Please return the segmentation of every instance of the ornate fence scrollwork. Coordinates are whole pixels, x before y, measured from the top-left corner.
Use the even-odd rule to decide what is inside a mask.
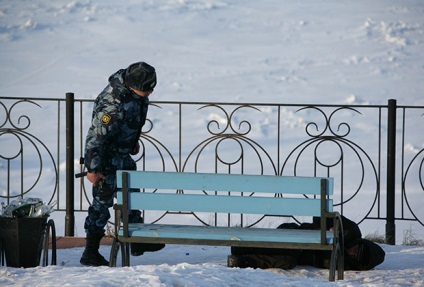
[[[412,215],[414,219],[424,226],[423,219],[421,219],[416,215],[414,211],[417,208],[413,208],[413,203],[409,201],[408,197],[407,180],[415,176],[419,178],[419,186],[421,187],[421,191],[424,191],[424,180],[423,182],[424,174],[424,148],[416,154],[407,167],[407,168],[402,180],[402,210],[404,210],[403,201],[404,201],[409,211]],[[402,211],[402,218],[404,216],[404,212]],[[420,208],[420,205],[415,207]]]
[[[201,112],[207,109],[215,109],[223,114],[222,120],[210,119],[204,126],[206,133],[205,138],[196,139],[191,147],[183,146],[187,152],[187,156],[182,163],[181,172],[207,172],[244,173],[246,165],[246,154],[254,155],[256,160],[255,168],[259,174],[264,174],[264,160],[267,160],[275,175],[277,169],[271,157],[261,145],[248,137],[252,127],[248,119],[244,119],[236,123],[239,119],[235,119],[241,110],[246,109],[256,112],[260,112],[260,109],[247,105],[237,106],[230,113],[220,105],[209,104],[200,107],[197,111]],[[235,221],[239,225],[244,226],[246,220],[242,214],[237,220],[229,214],[223,219],[221,215],[216,214],[210,215],[190,213],[189,215],[196,219],[200,223],[206,225],[217,225],[220,219],[226,221],[229,226]],[[173,212],[164,214],[153,220],[155,222],[164,218],[165,214],[175,214]],[[217,192],[203,191],[203,193],[213,196]],[[147,139],[144,131],[142,135],[143,141]],[[247,194],[244,196],[253,196],[253,194]],[[248,161],[253,161],[251,156]],[[212,152],[206,152],[206,150],[212,150]],[[175,191],[178,192],[189,192],[187,191]],[[228,192],[229,197],[232,192]],[[178,214],[187,214],[181,212]],[[254,224],[261,220],[259,219]]]
[[[424,190],[424,149],[416,139],[417,129],[415,111],[422,120],[424,107],[398,107],[395,100],[390,100],[387,106],[337,105],[322,105],[180,102],[151,102],[148,118],[139,140],[141,151],[135,158],[139,170],[154,170],[184,172],[208,172],[242,174],[265,174],[287,176],[329,176],[335,178],[335,207],[348,217],[354,212],[353,220],[359,223],[370,220],[386,220],[386,224],[394,218],[383,208],[388,201],[389,179],[387,164],[390,151],[384,145],[389,143],[388,128],[394,129],[398,135],[396,165],[396,177],[400,178],[396,186],[396,221],[413,221],[424,227],[423,215],[416,199]],[[65,146],[61,143],[64,133],[62,121],[65,117],[60,105],[65,99],[27,99],[11,98],[0,98],[0,199],[5,199],[7,203],[14,198],[26,196],[37,197],[40,187],[49,186],[49,203],[56,199],[63,204],[66,197],[62,191],[73,192],[67,185],[62,189],[64,167],[59,158],[65,154]],[[189,219],[205,225],[276,226],[281,220],[270,222],[268,216],[217,214],[188,214]],[[85,134],[91,112],[86,112],[92,104],[92,100],[72,100],[79,105],[79,120],[76,110],[74,122],[79,123],[79,137],[72,140],[80,148],[79,154],[83,155]],[[79,205],[74,211],[86,211],[91,197],[87,194],[84,179],[75,179],[80,188]],[[391,124],[389,114],[391,108],[403,111],[403,118]],[[165,220],[166,214],[144,215],[148,222]],[[415,146],[406,152],[408,144],[407,139]],[[68,212],[62,207],[57,206],[56,212]],[[218,192],[198,191],[214,196]],[[53,108],[57,103],[57,119]],[[44,132],[48,124],[50,133]],[[193,191],[169,191],[180,193]],[[57,133],[53,128],[57,122]],[[410,138],[406,131],[414,134]],[[252,193],[242,196],[256,196]],[[230,191],[224,194],[232,196]],[[359,205],[361,209],[352,208]],[[383,124],[387,119],[387,127]]]
[[[256,174],[265,174],[265,162],[266,160],[267,172],[270,168],[273,174],[277,174],[277,169],[271,156],[262,145],[248,136],[252,129],[252,123],[247,119],[243,117],[247,114],[260,113],[260,109],[249,105],[236,106],[230,113],[222,106],[214,104],[210,104],[201,107],[197,110],[216,109],[224,115],[221,119],[225,119],[219,122],[215,119],[211,119],[206,125],[207,137],[200,140],[200,142],[191,149],[181,168],[183,172],[199,172],[206,171],[210,172],[233,173],[241,174],[245,173],[248,166],[250,171]],[[229,214],[225,215],[214,214],[207,217],[209,215],[203,215],[193,214],[200,223],[207,225],[218,225],[220,221],[226,221],[226,225],[253,226],[260,222],[266,216],[243,215],[233,216]],[[212,195],[217,195],[217,192],[203,191],[206,194]],[[241,195],[245,196],[255,196],[251,193]],[[208,148],[213,151],[209,153],[205,152]],[[226,195],[231,196],[231,190]]]
[[[0,115],[4,113],[4,118],[0,120],[0,170],[6,170],[2,172],[1,181],[5,183],[4,189],[0,193],[0,198],[6,199],[6,204],[16,198],[21,198],[25,196],[31,196],[29,193],[34,190],[42,179],[43,175],[53,180],[53,186],[51,196],[48,203],[51,203],[56,193],[58,186],[58,169],[52,153],[43,141],[32,133],[28,131],[32,123],[28,114],[19,114],[20,112],[15,110],[26,104],[32,105],[41,109],[40,105],[30,100],[19,100],[12,104],[9,109],[3,102],[0,102],[0,106],[3,110]],[[16,117],[14,113],[19,113]],[[29,170],[28,166],[32,167]]]
[[[296,111],[299,112],[310,110],[317,111],[322,118],[323,126],[316,121],[306,124],[305,129],[306,139],[291,150],[285,159],[280,172],[281,175],[306,176],[323,176],[334,177],[336,184],[335,188],[336,196],[334,205],[339,207],[343,215],[348,208],[349,204],[356,200],[360,200],[363,193],[366,193],[367,199],[370,195],[370,191],[373,190],[373,196],[372,200],[367,200],[367,207],[362,209],[363,213],[359,222],[361,222],[370,216],[380,196],[380,178],[376,165],[368,153],[359,145],[349,138],[351,131],[351,126],[346,122],[334,123],[336,114],[342,111],[352,112],[361,115],[357,109],[343,107],[337,108],[330,112],[329,117],[324,110],[313,106],[308,106]],[[349,163],[355,162],[355,167],[349,170]],[[364,181],[368,181],[367,189],[363,190]]]
[[[424,227],[424,218],[420,218],[416,212],[422,209],[421,202],[417,202],[410,198],[414,193],[417,198],[422,198],[422,195],[416,195],[424,193],[424,146],[422,149],[418,149],[414,148],[415,155],[412,158],[407,165],[402,175],[402,186],[400,209],[401,211],[400,220],[410,220],[419,222]],[[420,115],[421,121],[424,117],[424,113]],[[405,126],[405,116],[402,121],[404,121],[403,126]],[[411,216],[406,215],[405,212],[409,212]],[[403,110],[404,115],[407,110]],[[405,127],[403,130],[403,135],[405,132]],[[418,185],[416,180],[418,177]],[[404,134],[403,138],[406,136]]]
[[[208,122],[206,128],[210,136],[206,139],[202,139],[199,143],[190,150],[189,154],[183,164],[182,171],[192,171],[196,172],[201,171],[201,168],[214,169],[215,172],[219,172],[220,165],[225,166],[224,172],[231,173],[244,173],[246,154],[246,147],[250,150],[257,160],[257,164],[249,166],[252,168],[259,168],[254,172],[257,174],[264,174],[264,161],[267,160],[275,175],[277,173],[277,169],[272,158],[265,148],[248,136],[252,128],[251,123],[245,119],[241,120],[237,125],[235,118],[240,110],[245,109],[251,109],[256,112],[260,112],[260,110],[252,106],[244,105],[236,107],[230,114],[221,106],[213,104],[209,104],[198,109],[217,108],[225,115],[225,122],[222,128],[218,121],[213,119]],[[214,154],[213,165],[206,165],[200,161],[202,155],[205,149],[214,145]],[[191,159],[195,159],[191,170],[189,167]],[[212,125],[216,125],[216,131]]]

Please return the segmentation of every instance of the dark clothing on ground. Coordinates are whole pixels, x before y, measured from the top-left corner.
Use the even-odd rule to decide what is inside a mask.
[[[239,267],[266,268],[272,268],[291,269],[298,265],[307,265],[322,268],[330,268],[331,251],[311,250],[297,250],[289,249],[267,248],[231,247],[231,254],[236,256]],[[369,270],[380,264],[384,261],[385,253],[381,247],[370,241],[362,238],[361,232],[357,224],[347,218],[342,216],[342,221],[344,233],[344,262],[346,270]],[[277,229],[320,229],[320,222],[319,218],[314,218],[314,223],[303,223],[299,225],[294,223],[289,223],[281,224]],[[328,219],[327,224],[328,229],[332,228],[333,221]]]

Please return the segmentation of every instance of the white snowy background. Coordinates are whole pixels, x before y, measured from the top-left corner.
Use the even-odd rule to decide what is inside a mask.
[[[137,61],[145,61],[156,67],[159,83],[150,99],[161,101],[192,101],[227,102],[385,105],[389,99],[397,99],[399,105],[424,105],[424,26],[424,2],[418,0],[402,1],[387,0],[357,1],[338,0],[296,1],[267,0],[263,1],[219,0],[202,1],[178,0],[81,1],[0,0],[0,97],[28,97],[63,98],[66,92],[73,92],[78,99],[94,99],[106,84],[106,79],[115,71]],[[277,270],[230,269],[225,266],[229,249],[220,247],[170,245],[161,251],[132,259],[133,268],[80,267],[81,248],[58,251],[58,266],[23,269],[0,267],[0,286],[30,286],[303,286],[424,286],[424,246],[390,246],[382,244],[387,256],[385,262],[372,271],[362,272],[347,271],[343,282],[327,283],[328,271],[300,265],[291,271]],[[418,132],[408,145],[411,154],[423,148],[423,135]],[[101,253],[108,255],[109,247],[101,246]],[[10,147],[0,141],[2,153]],[[59,231],[63,229],[63,223],[57,222]],[[45,134],[51,133],[46,122]],[[415,198],[421,202],[422,195]],[[1,165],[0,172],[5,172]]]

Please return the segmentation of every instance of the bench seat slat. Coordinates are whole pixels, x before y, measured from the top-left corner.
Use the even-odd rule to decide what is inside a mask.
[[[217,174],[195,173],[188,173],[144,171],[123,171],[119,170],[117,173],[117,180],[118,188],[122,188],[122,172],[129,172],[129,186],[136,188],[161,189],[201,190],[212,191],[228,191],[268,193],[303,194],[307,194],[320,195],[320,182],[321,178],[305,177],[294,177],[263,175]],[[327,189],[328,195],[332,195],[333,189],[333,178],[326,178],[329,185]]]
[[[231,241],[268,242],[291,243],[320,244],[320,230],[300,230],[280,229],[258,228],[246,228],[236,227],[228,228],[224,227],[208,226],[176,225],[166,224],[129,224],[129,235],[133,237],[157,238],[171,238],[193,240],[216,240]],[[327,244],[333,244],[333,233],[329,231],[327,234]],[[123,233],[121,229],[118,234],[122,237]]]
[[[215,195],[193,194],[185,194],[129,192],[129,209],[153,210],[168,211],[180,211],[228,213],[259,214],[282,216],[289,216],[293,215],[306,216],[320,216],[320,210],[319,199],[301,198],[264,197],[250,196],[237,196]],[[327,200],[327,210],[332,212],[332,200]],[[122,193],[118,191],[117,196],[118,203],[122,204]],[[178,210],[174,209],[178,206]]]

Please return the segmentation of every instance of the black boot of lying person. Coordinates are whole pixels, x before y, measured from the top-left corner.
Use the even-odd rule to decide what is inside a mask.
[[[165,246],[165,244],[160,244],[142,243],[131,243],[131,255],[134,256],[139,256],[144,254],[144,252],[153,252],[158,251],[164,248]]]

